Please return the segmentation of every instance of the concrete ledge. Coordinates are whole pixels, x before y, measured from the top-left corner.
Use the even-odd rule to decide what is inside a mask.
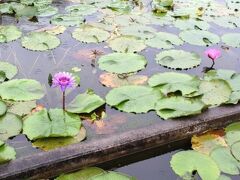
[[[202,132],[211,129],[220,128],[225,126],[240,119],[240,105],[234,106],[225,106],[211,109],[200,115],[188,118],[183,118],[176,120],[170,120],[158,123],[148,127],[130,131],[124,133],[113,135],[111,137],[89,142],[84,142],[48,152],[37,153],[33,155],[15,160],[9,163],[0,166],[0,179],[21,179],[25,178],[36,179],[47,178],[56,176],[64,172],[69,172],[88,166],[92,166],[119,158],[146,150],[166,145],[173,142],[189,138],[194,134]]]

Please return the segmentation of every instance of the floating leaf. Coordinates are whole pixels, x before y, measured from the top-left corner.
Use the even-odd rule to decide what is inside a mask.
[[[45,51],[53,49],[59,46],[60,45],[60,41],[57,37],[46,32],[31,32],[26,36],[22,38],[21,43],[22,41],[22,46],[30,50],[37,51]]]
[[[136,180],[136,178],[120,173],[119,172],[109,171],[109,172],[96,175],[97,176],[93,176],[89,179],[92,180]]]
[[[215,44],[217,44],[220,40],[220,39],[217,35],[207,31],[195,30],[186,30],[188,31],[184,31],[179,34],[180,38],[181,38],[188,43],[193,45],[204,46],[209,46]]]
[[[131,75],[123,78],[119,75],[111,73],[103,73],[102,75],[101,73],[99,80],[104,86],[114,88],[129,85],[141,85],[146,83],[148,79],[148,77],[143,75]]]
[[[111,106],[115,107],[120,110],[126,112],[145,113],[151,110],[155,109],[155,105],[162,97],[161,93],[157,92],[159,91],[154,91],[152,88],[144,86],[136,86],[132,85],[130,86],[124,86],[117,88],[113,89],[107,94],[106,99],[107,104]]]
[[[180,29],[181,30],[207,30],[211,27],[210,26],[207,22],[199,20],[189,19],[185,20],[179,19],[174,23],[174,26]]]
[[[214,80],[206,81],[202,81],[199,88],[200,89],[200,93],[203,94],[202,101],[207,105],[213,106],[217,106],[221,104],[226,103],[229,99],[231,95],[232,91],[231,87],[229,85],[225,80],[219,79],[212,79]]]
[[[59,8],[48,5],[44,5],[42,6],[38,6],[37,8],[38,12],[37,10],[37,16],[40,17],[45,17],[54,15],[58,13],[58,9]]]
[[[44,96],[44,92],[42,87],[40,83],[34,80],[28,79],[15,79],[10,81],[4,82],[1,84],[0,85],[0,94],[1,98],[5,100],[22,101],[29,101],[39,99],[43,97]]]
[[[4,115],[6,113],[7,109],[7,108],[6,104],[2,101],[0,101],[0,116]],[[1,133],[0,132],[0,134],[1,134]]]
[[[14,149],[14,148],[11,147],[7,145],[2,142],[0,146],[0,164],[8,162],[8,161],[16,159],[16,153]]]
[[[193,171],[197,171],[197,172],[202,179],[203,180],[210,180],[217,179],[220,175],[220,171],[216,163],[208,156],[195,151],[189,150],[190,151],[185,151],[179,152],[174,155],[173,156],[170,162],[172,168],[176,174],[185,179],[191,179],[192,173]]]
[[[105,102],[102,98],[95,94],[90,94],[86,92],[84,94],[80,94],[77,96],[75,98],[67,107],[67,111],[73,113],[89,113],[93,111],[98,108],[104,104],[105,104]]]
[[[240,162],[237,161],[232,155],[229,148],[224,147],[220,147],[215,149],[211,152],[210,156],[217,164],[220,170],[225,173],[233,175],[238,175],[240,172],[239,173],[240,166]]]
[[[31,112],[37,105],[36,106],[36,101],[27,101],[25,102],[15,102],[11,103],[10,107],[8,108],[8,112],[21,116],[27,115],[31,113]]]
[[[17,71],[17,67],[7,62],[0,61],[0,71],[4,72],[5,77],[9,80],[13,78],[17,73],[18,69]]]
[[[107,8],[112,9],[110,10],[116,11],[120,13],[129,13],[131,10],[131,5],[130,7],[129,2],[125,1],[118,0],[116,1],[112,1],[109,5],[108,3]]]
[[[99,58],[101,59],[98,60],[99,68],[101,69],[109,72],[121,74],[125,73],[129,73],[138,71],[145,68],[147,61],[144,56],[136,54],[130,53],[110,53],[112,54],[105,55]]]
[[[229,34],[224,34],[222,37],[222,42],[229,46],[235,47],[236,48],[240,48],[240,33],[227,33]]]
[[[79,28],[76,29],[72,34],[73,38],[74,38],[79,41],[87,43],[99,43],[107,40],[110,36],[110,35],[107,31],[94,27],[88,25],[84,25]]]
[[[191,140],[192,145],[192,149],[201,153],[203,153],[209,155],[211,151],[217,147],[221,147],[222,146],[227,147],[227,145],[224,139],[224,136],[225,134],[223,130],[214,130],[210,131],[200,135],[194,135]]]
[[[47,27],[36,30],[36,32],[46,32],[53,35],[58,35],[64,33],[64,32],[66,29],[66,27],[62,26],[47,26]]]
[[[156,55],[156,62],[162,66],[174,69],[187,69],[195,67],[199,65],[201,61],[201,59],[199,55],[195,53],[181,50],[166,50],[168,51],[163,51]]]
[[[229,146],[231,146],[235,143],[239,141],[240,141],[240,122],[235,122],[237,123],[233,123],[229,125],[225,128],[226,138],[226,140]]]
[[[80,4],[78,5],[74,5],[66,7],[65,10],[69,13],[76,15],[80,15],[84,16],[86,15],[90,15],[96,12],[97,12],[97,8],[95,6],[87,4]]]
[[[156,109],[157,113],[161,118],[166,119],[174,118],[192,115],[200,114],[202,110],[203,110],[205,106],[203,102],[198,99],[190,99],[179,96],[174,96],[170,97],[164,98],[157,102],[155,109]]]
[[[16,40],[21,37],[22,33],[17,27],[12,25],[7,25],[9,26],[0,26],[0,43],[5,43],[10,42]]]
[[[48,112],[45,108],[41,111],[35,113],[25,119],[23,125],[23,134],[26,134],[27,136],[30,140],[34,140],[42,138],[53,137],[71,137],[75,136],[79,133],[80,125],[81,127],[81,122],[79,116],[77,115],[65,112],[61,109],[50,109]]]
[[[150,39],[145,42],[146,44],[147,45],[155,48],[164,49],[170,49],[175,47],[173,46],[179,46],[183,44],[183,41],[176,35],[169,33],[163,32],[159,32],[155,34],[157,35],[151,39]]]
[[[191,96],[191,94],[195,93],[199,90],[200,80],[197,76],[192,76],[187,74],[171,72],[164,72],[166,73],[161,73],[153,75],[149,80],[148,82],[150,86],[156,88],[162,92],[163,94],[167,95],[170,93],[174,93],[180,91],[183,96]]]
[[[146,47],[143,41],[133,36],[120,36],[108,41],[109,47],[110,47],[115,51],[125,53],[130,53],[137,52],[141,51],[146,48]]]
[[[239,152],[240,148],[240,141],[237,142],[233,144],[232,143],[231,150],[232,154],[236,160],[240,161],[240,150]],[[240,166],[239,167],[240,169]]]
[[[122,35],[129,36],[134,36],[140,38],[144,40],[144,39],[153,38],[155,34],[155,33],[157,30],[152,27],[146,26],[147,25],[135,24],[137,23],[134,24],[125,26],[120,28],[120,32]]]
[[[226,28],[234,29],[238,27],[240,27],[240,21],[238,17],[230,16],[223,16],[221,17],[215,18],[213,22],[218,25]]]
[[[58,14],[54,16],[51,19],[50,23],[55,25],[68,26],[78,26],[83,23],[84,19],[84,18],[78,15],[68,14]]]
[[[18,135],[21,132],[22,128],[22,120],[20,119],[15,115],[10,113],[6,113],[6,114],[0,117],[0,140],[4,141],[11,137]]]
[[[56,180],[86,180],[90,178],[99,174],[105,173],[105,171],[99,168],[95,167],[90,167],[76,172],[74,173],[64,174],[56,178]]]
[[[72,137],[59,137],[53,138],[55,137],[49,138],[37,139],[37,140],[33,142],[33,147],[36,147],[41,149],[45,151],[53,150],[54,149],[59,148],[73,144],[79,143],[79,142],[83,141],[86,137],[86,129],[83,127],[82,126],[79,132],[76,136]]]

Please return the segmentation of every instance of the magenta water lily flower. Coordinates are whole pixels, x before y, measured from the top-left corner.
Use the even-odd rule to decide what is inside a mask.
[[[72,88],[76,86],[75,80],[74,76],[70,73],[66,72],[60,72],[55,74],[52,80],[52,87],[60,87],[60,88],[62,92],[66,91],[67,88]]]
[[[221,57],[221,51],[217,49],[211,48],[212,49],[208,49],[204,52],[207,57],[208,57],[213,61],[214,61],[220,57]]]
[[[52,87],[60,87],[60,88],[62,92],[62,98],[63,96],[62,101],[63,99],[62,104],[63,109],[65,112],[65,92],[67,88],[71,88],[76,87],[76,84],[74,76],[70,73],[66,72],[60,72],[55,74],[52,80]]]

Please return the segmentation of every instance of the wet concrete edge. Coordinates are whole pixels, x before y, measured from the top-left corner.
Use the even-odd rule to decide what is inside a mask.
[[[88,143],[84,142],[66,147],[47,152],[43,152],[22,158],[17,159],[6,164],[0,166],[0,179],[12,179],[17,180],[31,177],[31,179],[37,179],[53,177],[65,172],[69,172],[88,166],[93,166],[96,164],[102,163],[122,157],[149,149],[169,144],[171,142],[177,141],[188,138],[197,133],[203,132],[207,130],[223,127],[240,119],[240,105],[234,106],[226,106],[210,109],[200,115],[192,117],[177,119],[179,120],[169,120],[150,126],[136,130],[132,130],[121,134],[112,135],[107,138],[89,142]]]

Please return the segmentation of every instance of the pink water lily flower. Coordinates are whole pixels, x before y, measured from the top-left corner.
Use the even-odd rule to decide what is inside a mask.
[[[213,61],[219,58],[220,56],[221,58],[221,51],[217,49],[211,48],[212,49],[208,49],[204,52],[207,57],[208,57]]]
[[[61,91],[64,92],[68,88],[72,88],[76,86],[75,78],[74,77],[71,73],[65,72],[60,72],[55,74],[52,80],[52,87],[60,87]]]

